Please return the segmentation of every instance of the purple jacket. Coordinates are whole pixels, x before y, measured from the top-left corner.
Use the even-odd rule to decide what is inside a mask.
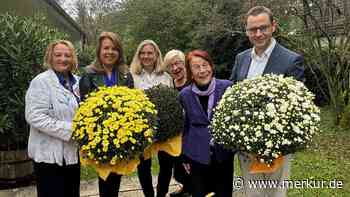
[[[191,89],[193,85],[189,85],[180,92],[180,100],[184,108],[185,112],[185,123],[183,135],[183,140],[182,151],[184,155],[197,162],[204,164],[210,164],[210,139],[212,138],[208,127],[210,123],[211,116],[209,120],[201,105],[198,99],[196,98],[197,96]],[[227,88],[232,85],[232,82],[227,80],[222,80],[216,79],[216,84],[214,94],[214,104],[213,109],[215,107]],[[214,159],[220,162],[225,160],[232,156],[232,152],[224,149],[218,145],[214,145],[214,149],[212,150],[214,154]]]

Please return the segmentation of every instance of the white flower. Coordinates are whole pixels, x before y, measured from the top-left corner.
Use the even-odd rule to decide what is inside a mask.
[[[277,130],[282,132],[283,130],[283,125],[282,125],[278,123],[274,126],[276,126]]]
[[[311,117],[310,116],[305,114],[305,115],[302,116],[304,120],[311,120]]]
[[[279,107],[280,112],[284,113],[287,112],[288,107],[288,103],[284,102],[283,102],[280,107],[280,109]]]
[[[269,148],[264,151],[264,155],[268,156],[270,154],[271,150]]]
[[[268,131],[272,134],[277,134],[277,130],[271,129]]]
[[[272,141],[267,141],[265,144],[267,148],[272,148],[273,144]]]
[[[240,129],[239,125],[234,125],[234,130],[238,130],[237,131]]]
[[[259,130],[255,132],[255,136],[257,137],[261,137],[262,136],[262,132]]]
[[[282,144],[283,145],[290,145],[291,143],[289,140],[285,139],[283,139]]]
[[[266,115],[273,118],[275,115],[275,113],[274,112],[270,112],[270,111],[266,113]]]
[[[313,94],[307,90],[303,83],[297,81],[290,77],[285,78],[281,75],[268,74],[237,83],[226,91],[215,111],[211,126],[212,136],[219,142],[228,146],[239,147],[255,154],[265,162],[269,163],[278,156],[290,153],[289,147],[297,148],[304,148],[311,140],[314,134],[319,132],[318,126],[320,119],[319,115],[320,111],[313,103]]]
[[[233,97],[229,97],[228,96],[227,101],[231,102],[235,100],[234,99]]]
[[[249,140],[249,139],[246,135],[244,138],[244,141],[248,142]]]
[[[303,102],[302,104],[302,108],[309,108],[310,106],[308,102]]]
[[[234,110],[233,113],[234,116],[238,116],[240,111],[238,110]]]
[[[264,124],[264,129],[268,131],[271,129],[271,125],[267,124],[265,126]]]
[[[266,105],[266,108],[268,112],[275,112],[276,111],[275,108],[274,104],[270,103]]]
[[[302,131],[301,131],[299,127],[293,124],[292,123],[292,128],[294,132],[298,134],[302,134],[304,132]]]
[[[276,153],[272,153],[272,157],[277,158],[279,157],[279,154]]]

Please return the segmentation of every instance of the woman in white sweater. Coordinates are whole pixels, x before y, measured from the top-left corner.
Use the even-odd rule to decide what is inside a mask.
[[[79,197],[80,175],[80,169],[77,145],[71,140],[72,132],[72,120],[79,102],[78,89],[78,77],[71,73],[76,68],[77,60],[73,45],[69,41],[63,40],[59,40],[50,44],[47,49],[44,60],[44,64],[48,69],[44,72],[36,76],[31,82],[25,98],[25,113],[26,119],[30,127],[30,132],[28,146],[28,156],[34,160],[34,170],[37,180],[37,193],[38,197]]]
[[[131,71],[134,81],[134,87],[141,89],[147,89],[157,85],[162,84],[167,86],[172,87],[173,85],[172,79],[169,74],[165,72],[165,68],[163,64],[162,56],[161,52],[159,48],[155,42],[151,40],[143,40],[139,45],[134,56],[130,66]],[[154,193],[152,181],[151,168],[151,159],[144,160],[141,156],[141,162],[138,167],[138,175],[145,197],[154,197]],[[165,196],[167,189],[160,191],[157,186],[157,197]],[[162,168],[161,164],[159,168]]]

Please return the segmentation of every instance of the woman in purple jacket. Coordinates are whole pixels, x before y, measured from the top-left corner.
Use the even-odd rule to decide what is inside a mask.
[[[185,111],[185,129],[183,135],[183,153],[187,159],[184,164],[186,169],[190,176],[193,197],[202,197],[211,192],[215,192],[215,196],[226,197],[232,196],[233,184],[233,153],[214,143],[210,134],[208,127],[213,114],[213,110],[227,88],[232,85],[232,82],[225,80],[221,80],[214,78],[214,65],[212,59],[206,51],[198,50],[190,51],[186,58],[186,68],[188,75],[188,79],[192,83],[183,89],[180,94],[180,99]]]

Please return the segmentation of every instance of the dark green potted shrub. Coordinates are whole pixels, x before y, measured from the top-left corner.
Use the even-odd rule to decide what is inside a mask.
[[[14,179],[18,177],[24,176],[29,174],[32,167],[30,161],[27,157],[26,150],[29,131],[24,115],[24,97],[30,81],[34,76],[43,71],[41,66],[46,47],[53,39],[62,39],[67,37],[65,34],[61,33],[47,25],[45,18],[41,17],[29,18],[14,16],[7,13],[0,15],[0,73],[0,164],[0,179]]]
[[[179,92],[173,88],[168,87],[164,85],[158,85],[144,91],[152,103],[156,106],[158,119],[157,124],[157,129],[154,135],[155,141],[163,142],[171,138],[176,136],[182,132],[184,128],[184,124],[183,109],[178,99]]]

